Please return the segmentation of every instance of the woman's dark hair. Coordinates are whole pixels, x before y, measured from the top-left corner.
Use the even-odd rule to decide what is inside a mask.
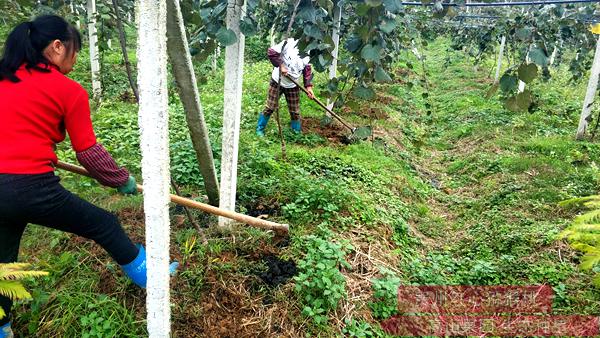
[[[44,72],[48,72],[47,66],[49,62],[43,54],[44,49],[54,40],[60,40],[72,52],[81,50],[81,36],[78,30],[60,17],[55,15],[46,15],[37,17],[34,21],[22,23],[15,27],[8,37],[4,46],[4,50],[0,64],[0,80],[8,79],[12,82],[18,82],[21,80],[14,74],[21,65],[25,64],[27,69],[33,69]],[[46,66],[47,67],[40,67],[40,63]]]

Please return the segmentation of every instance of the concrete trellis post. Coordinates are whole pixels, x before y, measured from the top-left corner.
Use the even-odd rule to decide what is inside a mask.
[[[334,26],[332,34],[332,39],[334,43],[334,49],[332,52],[333,60],[331,65],[329,69],[329,79],[334,79],[337,75],[337,67],[339,48],[339,41],[340,39],[339,32],[341,24],[341,15],[342,9],[341,5],[338,0],[334,9]],[[332,111],[334,103],[327,99],[327,107]],[[329,115],[329,113],[326,114]]]
[[[498,83],[499,80],[503,57],[506,41],[506,36],[501,36],[501,41],[497,63],[495,78],[494,83]]]
[[[591,72],[585,97],[581,114],[578,128],[576,136],[576,139],[580,140],[584,137],[591,115],[591,110],[597,90],[600,73],[600,38],[599,36],[597,43],[593,62]]]
[[[146,227],[147,267],[148,280],[147,285],[147,325],[149,338],[168,338],[170,334],[169,245],[170,230],[168,205],[170,176],[169,169],[168,122],[167,60],[166,31],[166,4],[164,0],[145,0],[138,2],[139,9],[138,22],[138,82],[140,98],[139,105],[139,121],[141,136],[140,140],[142,155],[142,172],[144,187],[144,207]]]
[[[237,42],[225,48],[225,69],[224,92],[224,108],[222,142],[221,178],[220,189],[220,200],[219,207],[226,210],[234,211],[236,199],[239,134],[241,117],[243,66],[245,41],[245,37],[240,31],[239,24],[245,9],[244,0],[228,0],[226,19],[227,28],[231,29],[235,34],[237,38]],[[226,228],[231,224],[231,220],[219,216],[219,228]]]
[[[96,17],[97,13],[96,8],[96,4],[95,0],[87,0],[88,31],[90,51],[90,58],[92,77],[92,82],[93,98],[98,99],[101,95],[102,91],[100,79],[100,66],[99,59],[98,38],[96,26]]]

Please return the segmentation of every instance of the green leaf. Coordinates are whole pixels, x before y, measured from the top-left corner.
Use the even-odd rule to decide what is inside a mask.
[[[384,0],[365,0],[365,3],[370,6],[373,7],[377,7],[382,5],[383,1]]]
[[[486,99],[490,99],[497,91],[499,89],[499,85],[500,84],[496,83],[490,87],[486,93],[485,97]]]
[[[380,24],[380,28],[383,32],[388,34],[393,32],[396,27],[396,21],[393,19],[386,19]]]
[[[537,76],[538,74],[538,70],[536,65],[532,63],[528,64],[524,63],[519,66],[518,71],[518,75],[519,79],[527,84],[531,83]]]
[[[400,11],[402,7],[401,6],[400,1],[396,0],[384,0],[383,2],[386,9],[388,11],[392,13],[396,13]]]
[[[518,79],[514,76],[508,74],[504,74],[499,81],[500,89],[505,92],[510,92],[516,89],[518,85]]]
[[[308,22],[312,22],[311,23],[316,21],[316,11],[312,4],[312,1],[302,1],[299,7],[299,8],[296,19],[301,20]]]
[[[368,87],[358,86],[358,87],[354,89],[353,94],[357,97],[363,99],[368,100],[372,99],[375,95],[375,93],[373,89]]]
[[[346,40],[345,47],[349,52],[353,53],[359,50],[362,45],[362,40],[359,36],[355,35],[352,35]]]
[[[520,28],[515,31],[515,35],[519,40],[526,41],[531,40],[532,36],[532,32],[531,28],[527,27],[523,27],[525,28]]]
[[[315,39],[321,40],[323,37],[323,33],[318,26],[314,25],[306,25],[304,28],[304,34]]]
[[[528,90],[524,90],[524,91],[516,95],[516,103],[519,108],[523,111],[527,111],[533,101],[532,93]]]
[[[240,23],[240,29],[241,33],[248,37],[254,36],[257,32],[257,24],[247,17],[245,17]]]
[[[360,108],[360,104],[356,101],[348,101],[346,104],[351,110],[355,112],[359,110]]]
[[[362,127],[358,127],[353,131],[352,138],[354,139],[361,140],[365,140],[372,135],[372,128],[368,126],[360,126]]]
[[[375,74],[375,80],[378,82],[390,82],[393,80],[392,79],[384,69],[380,66],[379,65],[376,69]]]
[[[505,101],[505,108],[509,110],[509,111],[516,112],[520,111],[520,108],[518,104],[517,103],[516,96],[512,96]]]
[[[362,58],[366,60],[367,61],[378,61],[380,60],[382,55],[381,56],[382,49],[379,45],[375,45],[369,44],[365,46],[364,46],[361,53]]]
[[[542,67],[543,67],[547,66],[549,62],[549,58],[547,54],[542,48],[536,47],[532,49],[531,49],[529,53],[529,58],[536,64]]]
[[[357,15],[362,16],[366,16],[367,14],[371,8],[371,7],[366,4],[358,4],[355,10]]]
[[[234,32],[228,28],[222,27],[217,31],[216,37],[217,39],[222,45],[227,46],[231,45],[237,42],[237,38]]]

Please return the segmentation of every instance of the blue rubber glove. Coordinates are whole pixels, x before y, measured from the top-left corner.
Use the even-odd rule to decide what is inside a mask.
[[[128,180],[124,185],[117,188],[118,192],[125,195],[133,195],[137,194],[137,186],[135,178],[133,176],[129,176]]]

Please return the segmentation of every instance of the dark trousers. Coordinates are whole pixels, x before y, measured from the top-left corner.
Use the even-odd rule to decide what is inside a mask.
[[[36,224],[71,233],[93,240],[105,249],[119,265],[130,263],[137,256],[138,250],[125,233],[115,215],[79,198],[62,187],[59,183],[60,179],[52,173],[28,175],[0,174],[0,263],[8,263],[17,261],[20,241],[25,228],[28,223]],[[8,298],[0,296],[0,304],[6,313],[9,313],[12,303]],[[0,327],[9,321],[9,315],[0,321]]]

